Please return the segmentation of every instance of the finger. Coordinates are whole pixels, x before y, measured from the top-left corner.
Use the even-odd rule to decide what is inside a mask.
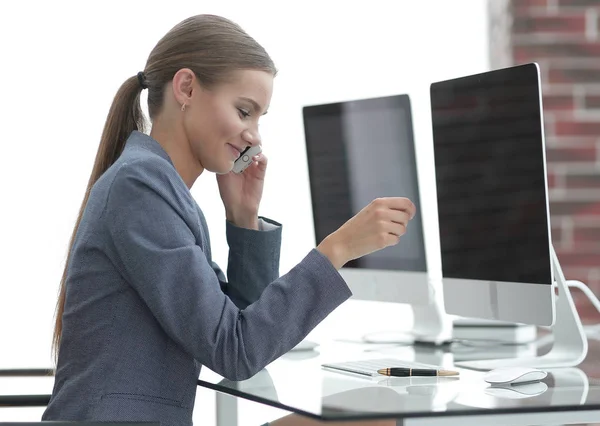
[[[410,219],[413,218],[416,212],[416,207],[413,202],[409,199],[404,197],[390,197],[385,199],[389,207],[390,208],[396,210],[405,211],[409,213]]]
[[[255,163],[261,171],[266,171],[268,160],[267,156],[263,153],[259,153],[253,157],[253,159]]]
[[[405,226],[407,225],[407,224],[412,218],[410,213],[406,211],[402,210],[390,210],[390,221],[397,224],[401,224]]]
[[[409,212],[402,210],[397,210],[386,208],[377,211],[376,216],[379,220],[406,225],[411,218]]]
[[[402,223],[400,223],[390,222],[387,228],[388,233],[397,237],[400,237],[406,233],[406,224]]]
[[[392,233],[386,233],[383,237],[383,247],[387,247],[392,246],[398,244],[400,240],[400,236],[396,235]]]

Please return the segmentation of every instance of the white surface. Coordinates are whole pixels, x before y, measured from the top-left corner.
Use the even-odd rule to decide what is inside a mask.
[[[304,339],[303,341],[302,341],[294,347],[291,351],[310,351],[315,349],[320,345],[316,342]]]
[[[36,395],[51,394],[54,382],[54,377],[50,376],[44,377],[10,377],[0,376],[0,395]]]

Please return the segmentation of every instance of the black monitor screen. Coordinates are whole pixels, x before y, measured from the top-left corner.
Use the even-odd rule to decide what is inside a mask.
[[[317,243],[333,232],[377,197],[408,197],[417,207],[417,213],[407,227],[407,231],[398,244],[349,262],[346,267],[363,268],[383,270],[426,271],[426,263],[421,216],[419,210],[419,195],[410,103],[407,94],[378,98],[357,100],[331,104],[304,107],[303,114],[315,231]]]
[[[448,278],[527,283],[551,284],[550,238],[544,160],[544,151],[539,74],[536,63],[518,66],[431,84],[431,101],[440,237],[443,276]]]

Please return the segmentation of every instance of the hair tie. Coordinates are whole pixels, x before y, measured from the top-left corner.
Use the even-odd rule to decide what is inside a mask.
[[[142,89],[147,89],[148,87],[146,83],[146,77],[143,71],[141,71],[137,73],[137,77],[139,84]]]

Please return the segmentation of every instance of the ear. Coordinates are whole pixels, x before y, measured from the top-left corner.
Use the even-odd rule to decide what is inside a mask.
[[[173,82],[172,87],[175,98],[180,105],[186,104],[189,105],[193,90],[196,79],[194,72],[187,68],[183,68],[176,72],[173,78]]]

